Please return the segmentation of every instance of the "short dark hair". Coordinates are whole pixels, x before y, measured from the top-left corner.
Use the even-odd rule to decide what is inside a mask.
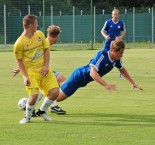
[[[123,40],[115,40],[113,41],[112,41],[110,45],[110,49],[114,49],[116,52],[122,50],[120,49],[125,49],[125,44]]]
[[[25,17],[24,15],[23,22],[23,27],[25,28],[29,28],[27,27],[31,24],[34,24],[34,21],[37,20],[37,16],[33,15],[26,15]]]
[[[56,37],[58,34],[59,36],[59,34],[61,31],[60,27],[55,25],[52,25],[47,28],[47,32],[49,36]]]

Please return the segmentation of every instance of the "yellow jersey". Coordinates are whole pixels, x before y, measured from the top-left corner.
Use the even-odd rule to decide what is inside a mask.
[[[50,44],[49,41],[46,40],[45,36],[42,31],[37,30],[34,34],[33,37],[29,38],[25,37],[22,33],[21,35],[17,40],[14,45],[14,54],[17,60],[18,59],[22,59],[22,61],[24,65],[27,72],[41,73],[42,68],[44,65],[44,49],[50,48]]]

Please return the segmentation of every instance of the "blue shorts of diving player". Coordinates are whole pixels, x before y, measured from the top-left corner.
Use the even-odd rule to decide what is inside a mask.
[[[69,97],[70,96],[73,94],[74,94],[74,93],[78,88],[86,86],[91,81],[90,79],[88,80],[86,75],[84,74],[82,70],[83,70],[84,67],[81,67],[74,70],[74,71],[70,76],[63,84],[60,88],[61,90],[65,95]],[[89,78],[91,77],[89,76],[88,76]]]

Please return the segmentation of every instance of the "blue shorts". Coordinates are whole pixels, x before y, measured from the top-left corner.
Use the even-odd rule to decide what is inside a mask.
[[[58,72],[53,71],[53,72],[56,77],[57,78],[60,73]]]
[[[82,73],[81,69],[83,68],[81,67],[76,69],[75,69],[68,79],[66,80],[60,88],[63,93],[67,96],[69,97],[70,96],[73,94],[74,94],[74,93],[78,88],[86,86],[89,82],[86,80],[86,76]]]

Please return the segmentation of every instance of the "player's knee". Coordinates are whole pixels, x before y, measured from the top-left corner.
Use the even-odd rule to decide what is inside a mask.
[[[49,91],[49,96],[48,94],[49,99],[54,100],[58,97],[59,93],[59,89],[57,88],[55,88]]]
[[[36,94],[37,95],[30,96],[28,100],[28,104],[31,105],[35,105],[38,95]]]
[[[60,90],[59,95],[56,100],[58,102],[62,101],[68,98],[68,96],[67,96],[62,92]]]

